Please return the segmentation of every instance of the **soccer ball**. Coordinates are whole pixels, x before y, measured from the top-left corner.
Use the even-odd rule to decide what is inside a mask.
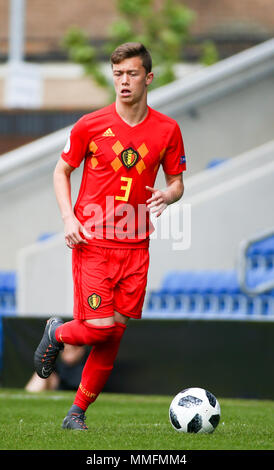
[[[201,388],[197,388],[189,388],[182,391],[175,396],[170,405],[169,412],[169,416],[171,424],[176,431],[187,433],[212,433],[218,425],[220,418],[220,406],[215,396],[211,393]]]

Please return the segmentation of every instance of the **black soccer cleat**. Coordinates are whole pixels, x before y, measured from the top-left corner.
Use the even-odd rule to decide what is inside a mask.
[[[69,414],[64,418],[62,426],[63,429],[68,429],[82,431],[87,431],[88,429],[87,425],[85,423],[86,417],[84,413],[84,412],[80,413],[73,413]]]
[[[64,347],[64,343],[59,343],[55,338],[55,332],[58,327],[64,323],[60,318],[52,317],[47,322],[42,339],[35,352],[34,357],[34,366],[38,376],[45,379],[49,377],[53,371],[56,360],[59,353]]]

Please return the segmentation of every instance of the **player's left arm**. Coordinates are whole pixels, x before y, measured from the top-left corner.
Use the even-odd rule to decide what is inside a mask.
[[[165,179],[168,187],[162,190],[146,186],[147,190],[151,191],[152,197],[147,200],[147,208],[151,209],[151,213],[156,213],[156,217],[159,217],[166,208],[169,205],[177,201],[182,197],[184,192],[183,173],[175,175],[170,175],[165,172]]]

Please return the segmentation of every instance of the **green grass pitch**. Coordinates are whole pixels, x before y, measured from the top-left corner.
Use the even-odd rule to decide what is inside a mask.
[[[87,413],[88,432],[76,432],[61,429],[62,421],[74,398],[74,392],[45,392],[37,394],[16,390],[0,389],[0,414],[1,418],[0,439],[0,450],[90,450],[153,450],[273,450],[274,408],[274,401],[263,401],[235,399],[219,399],[221,410],[221,421],[213,434],[187,434],[175,432],[169,423],[168,410],[172,397],[166,396],[150,396],[115,394],[102,393],[95,403],[91,405]]]

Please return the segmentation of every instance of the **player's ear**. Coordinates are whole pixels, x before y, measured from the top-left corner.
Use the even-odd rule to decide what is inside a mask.
[[[147,74],[146,77],[146,84],[147,86],[150,85],[153,80],[154,76],[154,74],[155,73],[151,72]]]

